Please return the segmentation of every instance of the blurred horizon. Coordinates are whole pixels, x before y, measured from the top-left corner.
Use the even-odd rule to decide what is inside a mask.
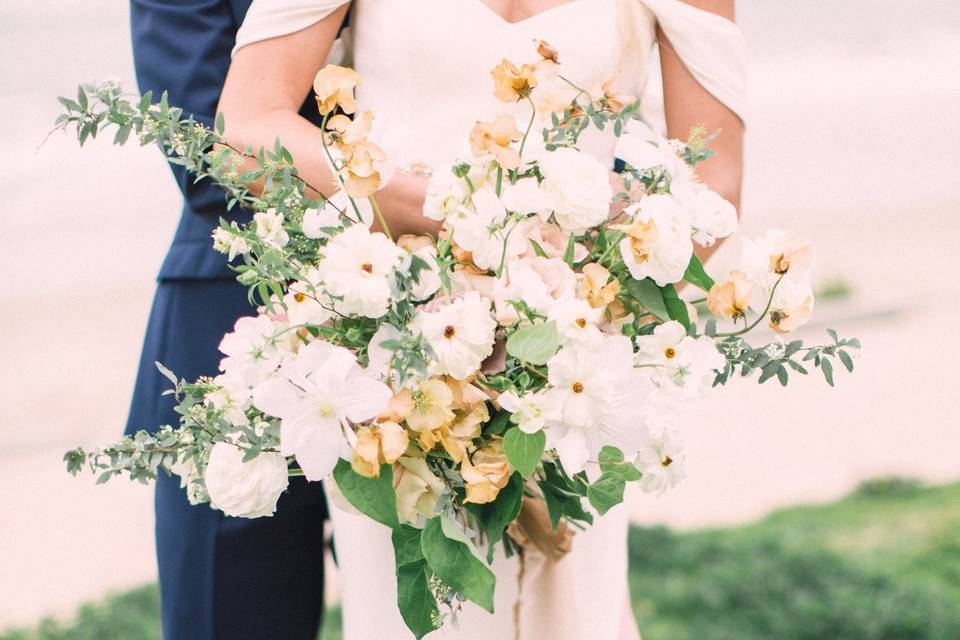
[[[812,237],[818,251],[817,284],[841,281],[853,293],[841,301],[821,300],[805,339],[820,340],[827,322],[846,336],[859,335],[865,347],[854,375],[838,374],[838,389],[830,390],[820,378],[795,380],[789,397],[770,384],[741,383],[697,408],[688,440],[689,478],[685,485],[664,497],[633,496],[630,504],[635,522],[692,528],[749,521],[784,505],[838,498],[864,479],[898,473],[940,483],[960,478],[956,359],[960,348],[942,329],[956,324],[960,286],[951,257],[958,232],[960,141],[960,2],[740,0],[737,14],[751,47],[751,84],[742,237],[772,226],[790,227]],[[7,145],[0,163],[8,183],[0,271],[7,275],[0,325],[0,386],[5,392],[0,428],[0,494],[8,513],[0,538],[10,562],[0,581],[0,626],[29,622],[41,613],[69,611],[78,601],[154,577],[151,489],[119,481],[95,488],[91,477],[69,478],[59,458],[67,447],[104,444],[121,434],[157,271],[178,219],[181,199],[162,157],[154,147],[117,149],[100,139],[81,151],[68,136],[56,134],[38,149],[59,111],[57,95],[73,95],[77,84],[114,76],[134,90],[127,3],[108,3],[96,7],[45,0],[6,0],[0,11],[0,53],[5,61],[0,98],[0,135]],[[738,252],[736,239],[723,248],[709,270],[720,274]]]

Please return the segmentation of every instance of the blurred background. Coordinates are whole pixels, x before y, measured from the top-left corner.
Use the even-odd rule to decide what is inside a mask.
[[[935,0],[740,0],[737,14],[753,51],[743,236],[774,226],[794,228],[813,238],[818,250],[818,310],[802,337],[825,340],[828,325],[864,344],[855,375],[839,373],[832,389],[818,376],[793,380],[788,395],[772,382],[742,381],[698,407],[687,430],[689,480],[664,497],[631,496],[634,600],[645,638],[960,638],[960,375],[960,343],[946,333],[957,326],[960,287],[953,259],[960,233],[960,3]],[[66,448],[105,444],[121,434],[157,270],[177,220],[180,196],[157,149],[113,148],[104,139],[80,151],[75,141],[59,133],[40,146],[59,110],[56,96],[73,94],[77,83],[115,77],[133,89],[127,3],[65,3],[52,0],[5,0],[0,7],[0,173],[6,181],[1,230],[0,397],[0,638],[157,638],[155,592],[153,582],[152,489],[119,480],[94,488],[92,476],[68,477],[60,460]],[[731,240],[710,267],[717,274],[738,254],[738,240]],[[42,616],[53,616],[38,631],[7,631],[34,628]]]

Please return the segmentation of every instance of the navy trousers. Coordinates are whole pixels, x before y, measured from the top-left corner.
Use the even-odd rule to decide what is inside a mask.
[[[164,640],[314,640],[317,636],[323,605],[323,529],[326,512],[321,485],[296,478],[280,500],[274,517],[247,519],[227,517],[206,505],[190,506],[177,478],[161,473],[156,485],[156,537]],[[201,375],[215,375],[221,355],[216,350],[222,335],[230,330],[238,317],[255,313],[247,300],[245,288],[230,279],[201,279],[193,280],[162,280],[158,285],[150,317],[126,432],[178,423],[171,396],[160,395],[170,384],[157,371],[153,362],[161,362],[180,377],[192,380]]]

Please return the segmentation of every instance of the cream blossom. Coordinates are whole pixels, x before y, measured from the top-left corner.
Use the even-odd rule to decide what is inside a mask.
[[[357,428],[351,461],[353,470],[364,477],[380,477],[382,464],[393,464],[407,449],[409,442],[408,435],[401,425],[391,421],[386,421],[373,425],[364,425]]]
[[[512,145],[521,139],[522,133],[517,127],[516,120],[510,115],[503,114],[497,117],[492,123],[478,122],[471,131],[469,138],[472,152],[475,157],[492,156],[501,167],[508,170],[517,168],[521,159],[518,150]]]
[[[624,261],[632,276],[639,280],[650,276],[660,287],[682,280],[693,251],[689,216],[672,196],[665,194],[645,195],[638,203],[626,208],[624,212],[632,218],[630,224],[614,226],[628,235],[621,240],[619,248]]]
[[[726,200],[717,193],[702,185],[698,185],[691,192],[689,201],[681,200],[681,204],[690,207],[692,214],[693,240],[704,247],[712,245],[717,239],[726,238],[736,231],[738,224],[737,211],[733,204]]]
[[[565,469],[570,473],[578,473],[606,445],[616,446],[627,455],[635,453],[642,442],[645,431],[641,414],[637,411],[650,389],[648,376],[633,367],[631,340],[624,336],[604,336],[598,343],[589,345],[573,344],[561,348],[547,363],[549,386],[543,401],[557,408],[558,416],[547,423],[548,446],[555,449]]]
[[[596,263],[588,263],[581,268],[582,276],[578,283],[577,296],[588,301],[592,307],[603,309],[614,302],[620,289],[620,284],[618,280],[612,279],[609,271],[601,265]]]
[[[543,429],[547,421],[556,421],[560,419],[558,408],[547,402],[544,392],[534,393],[526,393],[521,396],[512,391],[506,391],[497,398],[497,403],[505,410],[511,414],[510,421],[515,424],[522,431],[529,434],[535,433]]]
[[[722,318],[738,318],[743,317],[748,309],[753,292],[756,285],[751,281],[740,271],[732,271],[726,281],[715,283],[708,293],[707,304],[711,313]]]
[[[695,338],[688,336],[683,326],[679,322],[670,321],[657,326],[652,335],[636,337],[636,342],[638,350],[635,359],[636,364],[648,367],[653,381],[663,390],[669,392],[676,392],[689,397],[696,397],[710,388],[718,370],[723,368],[726,361],[711,339],[705,337]]]
[[[540,186],[536,179],[531,178],[519,179],[515,185],[505,181],[502,187],[501,200],[507,210],[523,214],[536,214],[542,221],[547,221],[553,210],[554,201],[550,194]]]
[[[544,178],[541,187],[553,198],[553,208],[557,222],[564,231],[579,233],[604,222],[609,214],[613,193],[608,169],[591,155],[572,148],[560,148],[552,152],[545,153],[538,163],[540,171]]]
[[[526,231],[526,236],[529,242],[528,248],[522,255],[527,258],[542,255],[548,258],[563,258],[569,245],[571,234],[564,231],[554,223],[543,222],[539,224],[531,225]],[[573,256],[574,262],[581,262],[586,259],[589,252],[581,242],[573,242]]]
[[[204,478],[212,507],[222,511],[229,516],[248,518],[271,516],[275,511],[280,496],[288,487],[288,467],[286,458],[278,452],[262,452],[250,461],[244,462],[244,451],[235,445],[219,441],[212,447]]]
[[[772,298],[769,313],[769,326],[779,333],[787,333],[795,330],[810,320],[814,307],[814,294],[809,284],[800,282],[790,277],[785,277],[777,286]]]
[[[509,60],[503,59],[491,72],[491,76],[494,82],[494,94],[496,98],[504,102],[516,102],[525,98],[530,95],[537,82],[535,75],[535,66],[524,64],[519,68]]]
[[[557,301],[549,308],[548,319],[555,322],[562,346],[571,342],[594,343],[602,336],[599,326],[604,317],[603,309],[593,307],[585,300],[569,297]]]
[[[433,364],[434,374],[448,374],[458,380],[466,379],[478,370],[483,360],[492,353],[496,327],[496,323],[491,314],[490,302],[475,292],[468,292],[458,299],[440,305],[436,311],[420,310],[412,322],[413,328],[424,336],[434,353],[436,360]]]
[[[353,225],[331,239],[324,249],[324,256],[318,265],[318,274],[330,294],[338,298],[333,305],[342,314],[379,318],[387,312],[391,297],[391,291],[388,279],[404,255],[403,251],[381,233],[372,233],[361,225]]]
[[[336,65],[328,64],[318,71],[315,77],[313,85],[319,110],[322,116],[330,113],[338,107],[346,114],[351,114],[356,111],[357,105],[354,95],[354,90],[361,82],[361,76],[352,69]]]
[[[497,281],[494,291],[498,323],[505,325],[517,321],[518,316],[510,301],[522,301],[533,310],[547,315],[557,300],[574,297],[577,281],[576,275],[566,263],[557,258],[544,258],[540,256],[531,258],[518,258],[507,263],[503,276]]]
[[[395,487],[398,515],[405,523],[418,527],[422,527],[425,521],[435,515],[438,501],[447,491],[444,483],[431,472],[424,459],[411,457],[400,457],[394,471]]]
[[[275,209],[271,208],[265,211],[259,211],[254,214],[253,218],[257,236],[265,243],[276,248],[281,248],[289,242],[289,236],[284,227],[284,218],[283,214],[278,212]]]
[[[669,429],[659,434],[650,436],[639,450],[633,464],[642,474],[639,485],[644,492],[660,494],[680,483],[685,476],[684,462],[685,458],[681,439],[675,430]]]
[[[221,371],[228,372],[255,383],[277,368],[283,354],[277,347],[275,338],[278,328],[268,316],[264,315],[240,317],[235,323],[233,331],[224,335],[218,347],[225,357],[221,361],[219,367]]]
[[[339,457],[350,458],[350,448],[346,430],[350,423],[360,423],[371,420],[385,409],[392,395],[389,387],[368,375],[357,363],[356,358],[349,350],[321,341],[314,341],[300,349],[298,353],[283,364],[278,375],[263,382],[254,389],[253,402],[258,409],[281,420],[281,454],[294,455],[308,480],[319,480],[331,473]]]
[[[798,282],[808,282],[814,263],[814,250],[810,241],[794,232],[777,229],[769,229],[764,237],[753,240],[749,239],[744,240],[742,258],[743,270],[748,278],[757,282],[768,283],[780,276],[788,276]]]
[[[466,183],[451,172],[439,172],[432,175],[428,181],[423,208],[423,216],[433,220],[440,221],[455,217],[467,199],[468,193]]]
[[[245,238],[238,234],[239,229],[226,229],[222,227],[218,227],[212,234],[214,249],[222,253],[226,253],[229,261],[233,261],[237,256],[245,254],[251,250]]]
[[[508,482],[512,471],[503,449],[503,442],[499,438],[490,441],[485,447],[479,449],[471,455],[462,457],[461,474],[466,486],[466,492],[465,503],[484,504],[493,502]]]
[[[494,192],[489,189],[480,189],[472,195],[473,210],[466,213],[452,224],[452,236],[455,243],[464,250],[471,252],[473,263],[481,269],[496,270],[500,264],[523,253],[527,246],[522,222],[515,219],[508,219],[506,210]]]

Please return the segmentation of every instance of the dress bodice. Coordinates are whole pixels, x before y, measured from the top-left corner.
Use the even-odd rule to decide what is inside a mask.
[[[506,104],[494,98],[490,70],[504,58],[519,64],[536,61],[536,40],[547,40],[560,54],[560,72],[573,83],[590,91],[610,82],[617,93],[639,97],[644,95],[658,21],[688,67],[706,88],[737,112],[742,113],[745,59],[740,31],[729,21],[676,0],[573,0],[516,22],[508,22],[479,0],[354,0],[346,55],[364,80],[357,91],[360,108],[374,111],[383,146],[398,164],[420,163],[435,167],[448,166],[466,147],[468,133],[477,120],[489,121],[501,113],[512,112],[522,127],[531,112],[528,103]],[[330,14],[347,0],[255,0],[237,37],[237,47],[303,29]],[[587,129],[579,147],[611,165],[619,144],[613,133]]]

